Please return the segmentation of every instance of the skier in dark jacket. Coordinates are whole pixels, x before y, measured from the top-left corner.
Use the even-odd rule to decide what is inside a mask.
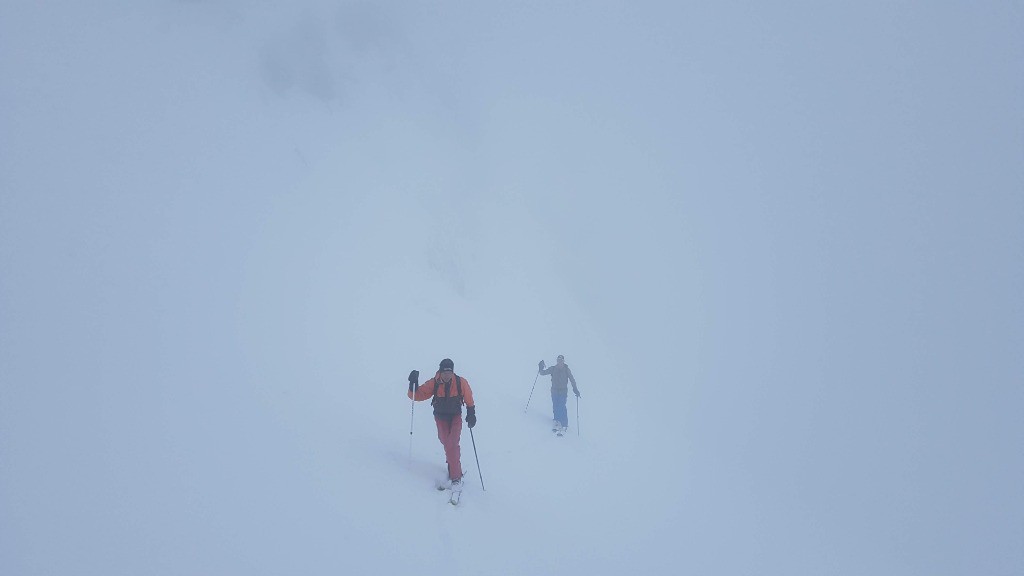
[[[545,364],[542,359],[538,365],[540,375],[551,375],[551,392],[553,415],[553,432],[564,433],[568,427],[568,417],[566,407],[568,391],[568,385],[571,381],[573,392],[578,399],[580,394],[574,377],[569,367],[564,361],[564,355],[558,355],[556,365],[545,368]]]

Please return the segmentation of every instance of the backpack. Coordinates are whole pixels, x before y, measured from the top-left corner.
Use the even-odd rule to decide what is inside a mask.
[[[456,374],[454,379],[457,390],[457,396],[450,396],[452,382],[450,380],[445,386],[445,391],[446,395],[442,397],[437,395],[438,388],[441,383],[435,379],[435,385],[434,396],[431,402],[434,415],[442,417],[450,420],[457,415],[461,415],[461,408],[464,401],[461,386],[461,378]]]

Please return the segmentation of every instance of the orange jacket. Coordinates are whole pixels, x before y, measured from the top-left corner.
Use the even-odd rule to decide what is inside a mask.
[[[412,392],[407,392],[407,396],[417,401],[421,401],[433,398],[436,388],[438,397],[445,397],[445,389],[446,387],[440,378],[442,372],[437,372],[434,377],[420,385],[415,393],[415,398]],[[473,393],[469,382],[466,378],[459,376],[461,380],[461,385],[464,403],[468,407],[474,407]],[[458,393],[458,387],[455,380],[455,373],[452,373],[450,390],[450,394],[455,397]]]

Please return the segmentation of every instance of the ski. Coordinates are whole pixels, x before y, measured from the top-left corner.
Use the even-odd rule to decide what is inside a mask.
[[[453,489],[450,479],[449,481],[438,481],[435,485],[436,490],[439,492],[448,492],[448,500],[449,504],[456,506],[460,503],[462,490],[461,485],[458,489]]]

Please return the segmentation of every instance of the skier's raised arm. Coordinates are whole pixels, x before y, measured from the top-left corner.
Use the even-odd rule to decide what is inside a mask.
[[[434,396],[435,385],[435,379],[430,379],[422,385],[418,384],[419,371],[413,370],[409,376],[409,388],[406,396],[416,401],[421,401],[429,399]]]
[[[538,364],[538,373],[544,375],[549,375],[554,367],[545,368],[545,363],[542,359]]]

